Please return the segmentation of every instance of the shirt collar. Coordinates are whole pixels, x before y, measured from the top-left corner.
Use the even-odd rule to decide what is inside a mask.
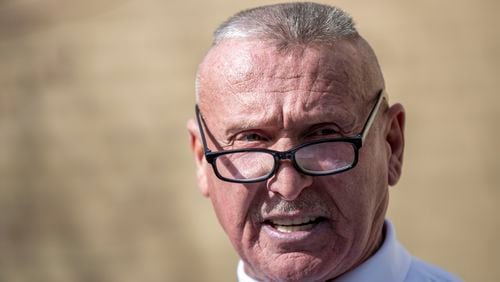
[[[238,282],[257,282],[259,281],[255,280],[246,274],[244,268],[244,264],[242,260],[240,260],[238,264],[237,270],[237,274]]]
[[[354,269],[350,270],[333,281],[340,282],[376,281],[404,281],[405,278],[409,270],[411,262],[411,256],[397,240],[394,228],[389,220],[385,220],[384,226],[385,230],[385,237],[384,242],[377,252],[367,260]],[[241,282],[258,282],[246,274],[244,270],[244,263],[240,260],[237,271],[238,281]]]

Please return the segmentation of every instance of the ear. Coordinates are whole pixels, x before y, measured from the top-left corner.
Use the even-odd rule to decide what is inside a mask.
[[[209,192],[206,171],[207,162],[205,161],[204,152],[204,148],[201,139],[198,126],[195,120],[191,118],[187,123],[187,127],[189,134],[190,142],[190,146],[194,156],[197,172],[197,180],[199,188],[203,196],[209,197]]]
[[[394,104],[386,111],[387,127],[385,133],[385,138],[388,149],[388,185],[394,186],[398,181],[401,175],[402,171],[404,144],[405,111],[401,104]]]

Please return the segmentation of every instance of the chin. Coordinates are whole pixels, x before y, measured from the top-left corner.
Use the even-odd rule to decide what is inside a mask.
[[[304,253],[297,252],[291,253],[281,254],[279,258],[269,261],[264,264],[260,261],[257,273],[253,272],[252,270],[246,269],[247,273],[263,281],[325,281],[330,277],[327,269],[321,259]]]

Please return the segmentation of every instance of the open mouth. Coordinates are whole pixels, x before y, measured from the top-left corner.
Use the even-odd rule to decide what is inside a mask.
[[[325,220],[324,218],[320,217],[301,217],[303,218],[283,219],[276,219],[266,220],[264,223],[269,225],[275,229],[280,232],[287,233],[295,232],[300,231],[306,231],[310,230],[319,223]]]

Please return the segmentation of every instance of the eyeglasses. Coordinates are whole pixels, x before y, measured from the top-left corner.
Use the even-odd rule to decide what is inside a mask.
[[[377,100],[370,112],[361,132],[353,137],[332,138],[317,140],[305,143],[286,151],[278,151],[261,148],[250,148],[218,151],[214,152],[208,148],[203,128],[207,127],[200,112],[198,105],[195,106],[196,116],[204,149],[204,154],[207,161],[213,168],[215,175],[220,179],[224,181],[239,183],[250,183],[263,181],[269,179],[277,172],[281,160],[291,160],[296,170],[306,175],[317,176],[331,175],[347,171],[355,167],[358,161],[359,150],[362,146],[365,139],[383,100],[386,96],[385,90],[381,90],[378,94]]]

